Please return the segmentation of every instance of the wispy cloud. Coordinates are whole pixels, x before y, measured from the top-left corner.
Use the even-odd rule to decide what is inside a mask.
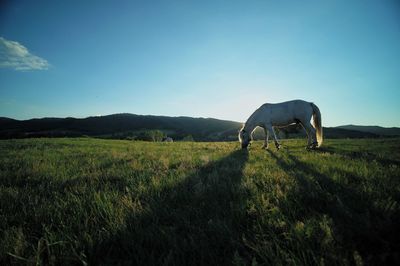
[[[30,53],[26,47],[19,43],[15,41],[11,41],[4,38],[0,36],[0,68],[9,68],[20,71],[29,70],[47,70],[50,66],[47,60],[37,56]]]

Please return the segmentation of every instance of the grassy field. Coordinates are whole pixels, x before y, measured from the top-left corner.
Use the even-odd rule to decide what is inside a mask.
[[[66,264],[217,265],[307,265],[400,264],[400,139],[327,140],[319,151],[306,152],[304,139],[283,141],[283,149],[276,151],[274,147],[267,151],[260,149],[262,143],[254,143],[248,151],[239,150],[239,143],[153,143],[82,138],[78,139],[33,139],[0,141],[0,264]]]

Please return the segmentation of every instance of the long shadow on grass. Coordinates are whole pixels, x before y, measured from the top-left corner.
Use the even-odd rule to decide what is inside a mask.
[[[351,261],[354,256],[353,250],[359,252],[366,263],[370,264],[395,263],[399,263],[399,253],[400,247],[397,240],[400,236],[397,221],[400,217],[398,211],[390,214],[384,213],[376,208],[376,201],[380,199],[372,192],[367,192],[362,188],[363,184],[363,177],[359,176],[337,169],[332,170],[341,176],[344,176],[353,181],[346,184],[342,184],[316,169],[316,167],[308,163],[301,161],[292,154],[285,154],[289,160],[285,161],[277,156],[273,152],[269,151],[270,156],[274,158],[280,167],[296,180],[297,184],[296,188],[288,195],[287,206],[300,205],[295,208],[290,208],[290,215],[296,220],[300,221],[314,217],[320,217],[325,214],[333,221],[334,227],[334,239],[342,248],[344,252],[348,251],[348,257]]]
[[[218,161],[210,163],[198,169],[192,174],[169,185],[165,185],[160,189],[156,189],[141,199],[141,203],[138,203],[142,210],[129,216],[126,221],[126,227],[122,230],[94,248],[90,259],[93,264],[104,263],[147,265],[171,264],[176,265],[192,265],[203,264],[212,265],[231,264],[235,252],[242,253],[241,246],[241,233],[246,225],[246,191],[241,184],[242,180],[242,172],[248,157],[247,151],[237,150]]]
[[[353,151],[339,150],[336,148],[326,146],[317,149],[315,152],[324,153],[328,153],[333,155],[337,154],[344,157],[348,159],[364,159],[370,161],[375,161],[385,166],[392,165],[398,165],[400,164],[400,160],[396,159],[391,159],[379,157],[379,155],[375,154],[374,153],[365,151],[366,152],[357,151]]]

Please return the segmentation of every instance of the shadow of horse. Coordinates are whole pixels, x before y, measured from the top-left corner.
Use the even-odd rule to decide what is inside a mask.
[[[89,259],[94,265],[98,263],[148,265],[173,264],[188,265],[209,264],[214,265],[231,264],[235,252],[241,251],[241,228],[246,225],[246,198],[248,193],[242,185],[243,170],[248,158],[248,152],[244,150],[238,150],[217,161],[209,163],[178,182],[174,182],[160,189],[152,191],[141,199],[143,212],[130,214],[125,221],[126,227],[96,247],[94,251],[95,256]]]
[[[301,207],[297,209],[291,208],[290,213],[295,220],[302,220],[317,216],[326,215],[333,220],[334,229],[334,237],[336,242],[349,252],[349,258],[353,257],[352,251],[359,252],[367,264],[396,264],[400,262],[399,253],[400,247],[398,243],[400,236],[400,232],[397,222],[400,217],[400,213],[396,211],[393,215],[386,217],[382,217],[382,212],[376,208],[377,195],[362,189],[363,185],[363,177],[338,169],[333,169],[337,174],[346,178],[350,182],[343,184],[334,180],[331,176],[319,171],[310,164],[299,160],[297,157],[289,153],[285,154],[288,160],[284,160],[268,150],[271,156],[284,171],[295,178],[297,185],[288,196],[289,205],[298,203]],[[389,163],[385,161],[381,164]]]
[[[398,165],[400,164],[400,160],[396,159],[393,159],[383,158],[378,155],[371,152],[365,151],[364,152],[351,150],[353,151],[339,150],[339,149],[327,146],[323,146],[315,150],[315,152],[324,153],[328,153],[334,155],[339,155],[345,157],[349,159],[364,159],[370,161],[375,161],[382,165],[386,166],[391,165]]]

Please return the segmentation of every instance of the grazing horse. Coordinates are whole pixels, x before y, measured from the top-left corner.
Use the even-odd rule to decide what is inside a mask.
[[[274,127],[283,127],[295,124],[301,124],[305,130],[308,136],[308,140],[307,149],[314,149],[322,144],[323,136],[320,109],[313,103],[300,100],[293,100],[285,102],[273,104],[269,103],[265,103],[252,114],[241,129],[239,133],[239,140],[243,149],[248,147],[252,138],[252,134],[256,127],[263,127],[265,134],[265,141],[262,147],[268,149],[268,139],[269,133],[273,134],[275,145],[278,150],[281,146],[279,143],[274,130]],[[313,126],[311,123],[311,117],[313,120]]]

